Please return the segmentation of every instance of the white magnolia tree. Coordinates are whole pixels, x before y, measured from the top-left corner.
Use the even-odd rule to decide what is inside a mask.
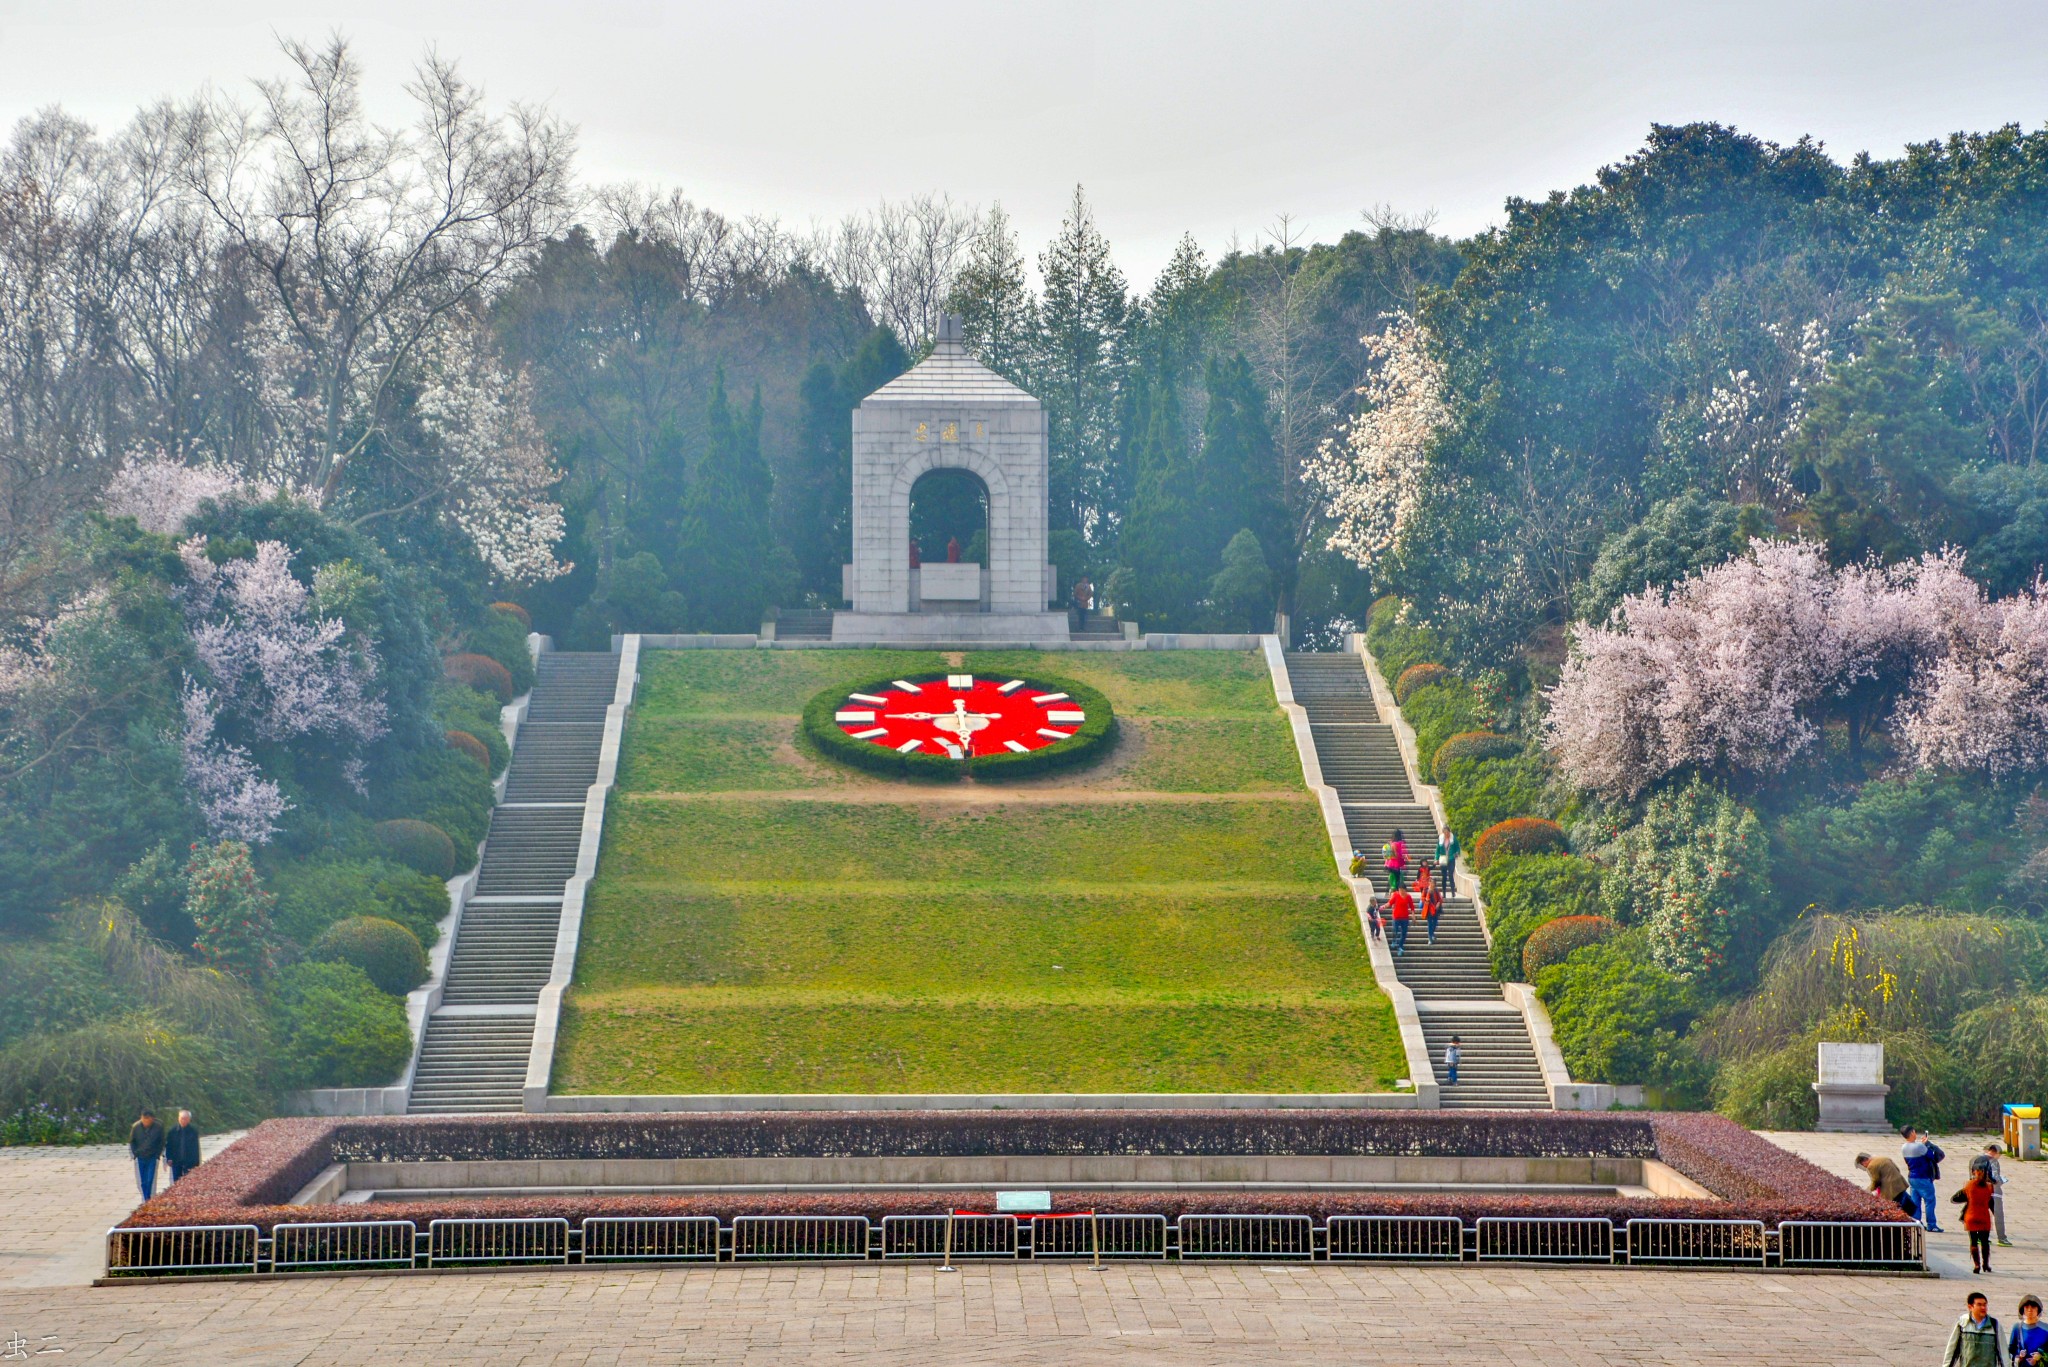
[[[1321,490],[1334,527],[1329,547],[1368,568],[1397,547],[1421,505],[1428,476],[1427,454],[1430,441],[1449,421],[1442,366],[1431,353],[1427,332],[1407,313],[1396,313],[1382,332],[1362,339],[1373,370],[1359,390],[1360,410],[1304,464],[1303,478]]]

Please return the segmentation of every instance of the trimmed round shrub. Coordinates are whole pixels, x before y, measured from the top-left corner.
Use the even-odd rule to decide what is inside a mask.
[[[448,748],[418,750],[404,757],[381,791],[373,790],[374,814],[383,818],[409,817],[431,822],[446,832],[454,845],[457,872],[473,867],[476,849],[487,832],[494,796],[490,781],[472,760]]]
[[[1530,933],[1543,924],[1560,916],[1600,914],[1602,906],[1600,870],[1589,861],[1569,853],[1528,856],[1501,856],[1488,868],[1482,884],[1491,943],[1489,953],[1496,976],[1503,980],[1516,980],[1522,972],[1522,950]]]
[[[1405,704],[1417,690],[1451,680],[1453,676],[1451,671],[1442,665],[1434,663],[1421,663],[1410,666],[1399,675],[1394,686],[1394,693],[1397,704]]]
[[[497,612],[486,612],[482,621],[467,631],[465,638],[465,650],[487,656],[504,667],[509,674],[515,696],[528,692],[535,682],[535,665],[528,647],[528,630],[517,617]]]
[[[449,896],[445,881],[380,857],[359,858],[324,857],[291,864],[272,877],[272,889],[277,895],[275,922],[279,932],[298,945],[311,947],[331,925],[353,917],[374,917],[394,921],[408,930],[426,947],[438,942],[440,922],[449,912]]]
[[[380,851],[394,862],[437,879],[445,880],[454,876],[457,864],[457,853],[453,841],[441,828],[427,821],[412,819],[397,819],[380,822],[372,828],[372,837]]]
[[[428,967],[423,946],[411,930],[394,921],[378,917],[359,916],[337,921],[323,932],[310,951],[315,961],[349,963],[359,968],[380,990],[401,997],[428,979]]]
[[[443,662],[444,675],[452,681],[495,695],[501,703],[509,703],[516,695],[512,676],[506,666],[486,655],[474,653],[462,653],[449,656]]]
[[[403,999],[381,991],[359,967],[341,962],[304,962],[285,969],[278,976],[274,995],[273,1026],[282,1085],[286,1089],[382,1086],[396,1081],[411,1057],[412,1041]]]
[[[1570,915],[1553,919],[1536,928],[1525,941],[1522,955],[1523,981],[1532,982],[1543,968],[1561,962],[1575,950],[1602,940],[1617,928],[1614,922],[1601,915]]]
[[[1563,853],[1568,851],[1568,842],[1562,829],[1556,822],[1541,818],[1519,817],[1500,822],[1486,829],[1473,843],[1472,858],[1475,869],[1482,871],[1494,856],[1507,854]]]
[[[1513,738],[1482,729],[1456,733],[1438,747],[1431,761],[1431,777],[1437,785],[1443,784],[1450,764],[1457,759],[1494,759],[1513,758],[1522,752],[1522,744]]]
[[[1074,736],[1034,751],[975,756],[965,761],[943,756],[900,752],[851,738],[834,720],[834,714],[852,691],[876,691],[888,687],[890,679],[835,685],[820,692],[806,705],[801,731],[819,753],[833,759],[880,774],[946,779],[960,777],[970,767],[977,780],[988,781],[1021,777],[1070,767],[1098,759],[1112,748],[1116,733],[1116,720],[1109,700],[1097,690],[1082,684],[1043,674],[1031,674],[1031,683],[1068,693],[1087,715]],[[905,675],[907,682],[922,683],[947,677],[944,671]]]
[[[514,602],[500,601],[488,605],[491,612],[504,614],[516,619],[525,631],[532,632],[532,615],[522,606]]]
[[[444,736],[450,748],[473,759],[482,769],[488,778],[491,774],[492,762],[489,750],[476,736],[461,730],[447,730]]]
[[[492,778],[503,773],[511,759],[511,748],[503,729],[503,706],[494,695],[443,679],[435,686],[433,708],[435,717],[446,731],[457,730],[466,732],[484,745],[490,756]]]

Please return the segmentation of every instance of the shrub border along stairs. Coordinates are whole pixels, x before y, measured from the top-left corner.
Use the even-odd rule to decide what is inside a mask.
[[[446,881],[451,908],[438,924],[437,942],[427,951],[429,977],[406,996],[406,1011],[413,1044],[404,1070],[396,1081],[383,1087],[327,1088],[289,1093],[284,1099],[289,1113],[318,1116],[405,1115],[431,1017],[440,1004],[467,902],[478,882],[483,840],[472,853],[472,868]],[[516,750],[518,735],[531,701],[531,690],[504,704],[500,711],[500,727],[509,748]],[[551,637],[529,632],[526,645],[534,663],[554,649]],[[502,800],[512,771],[510,763],[492,784],[494,804]]]

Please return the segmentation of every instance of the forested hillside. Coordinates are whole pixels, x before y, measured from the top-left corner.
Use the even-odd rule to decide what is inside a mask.
[[[1386,211],[1319,243],[1288,222],[1222,251],[1185,239],[1156,282],[1129,281],[1078,187],[1051,242],[1023,244],[1002,210],[929,195],[807,230],[724,216],[677,193],[577,181],[572,131],[546,112],[498,109],[439,58],[414,73],[415,121],[394,132],[371,124],[355,59],[342,42],[285,48],[284,75],[238,106],[216,92],[150,106],[116,130],[47,110],[14,129],[0,162],[0,968],[15,989],[0,1004],[0,1135],[102,1132],[168,1076],[222,1120],[259,1114],[287,1087],[378,1082],[406,1051],[402,995],[477,839],[505,751],[496,708],[527,684],[526,628],[599,649],[615,631],[752,630],[773,608],[832,605],[847,547],[851,409],[923,353],[943,311],[959,314],[980,357],[1043,399],[1051,425],[1053,559],[1151,629],[1291,630],[1298,646],[1335,647],[1372,614],[1372,639],[1402,690],[1466,841],[1522,817],[1487,874],[1504,973],[1539,923],[1569,911],[1606,919],[1532,942],[1575,1069],[1782,1119],[1816,1032],[1883,1033],[1911,1078],[1900,1103],[1955,1115],[2040,1078],[2048,1000],[2034,997],[2048,837],[2048,614],[2037,587],[2048,535],[2048,133],[1961,134],[1879,162],[1706,126],[1653,129],[1640,152],[1462,242]]]

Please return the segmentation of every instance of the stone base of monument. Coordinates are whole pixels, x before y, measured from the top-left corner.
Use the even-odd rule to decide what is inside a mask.
[[[1825,1132],[1887,1134],[1894,1132],[1885,1115],[1885,1101],[1890,1089],[1886,1084],[1845,1084],[1816,1082],[1813,1086],[1819,1100],[1819,1116],[1815,1129]]]
[[[1068,615],[1061,612],[1027,613],[870,613],[842,611],[833,615],[831,640],[835,643],[910,646],[1007,646],[1030,647],[1066,644],[1071,640]]]

